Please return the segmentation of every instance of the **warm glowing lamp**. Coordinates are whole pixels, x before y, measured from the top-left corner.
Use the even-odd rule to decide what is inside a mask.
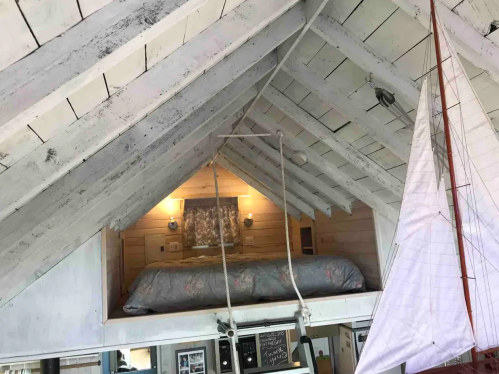
[[[245,217],[244,224],[249,227],[250,226],[253,224],[253,214],[251,213],[249,213],[247,217],[246,219]]]
[[[177,229],[178,225],[174,217],[170,217],[170,222],[169,220],[168,226],[169,228],[175,230],[173,229]]]

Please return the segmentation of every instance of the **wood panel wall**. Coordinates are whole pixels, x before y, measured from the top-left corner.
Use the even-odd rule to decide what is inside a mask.
[[[365,277],[367,286],[374,289],[379,289],[381,283],[376,245],[372,210],[362,202],[353,203],[352,216],[334,207],[331,219],[320,212],[316,210],[315,232],[316,238],[317,254],[321,255],[328,254],[338,255],[349,259],[357,266]]]
[[[145,235],[161,234],[166,236],[166,243],[175,242],[182,243],[182,236],[181,225],[183,214],[183,199],[206,198],[215,198],[215,191],[212,167],[205,167],[182,185],[134,224],[120,234],[124,241],[124,274],[126,290],[131,285],[137,276],[146,267]],[[222,167],[217,164],[217,172],[220,197],[239,197],[239,207],[242,244],[227,248],[227,253],[281,252],[286,251],[284,215],[282,210],[254,189]],[[198,249],[183,247],[177,252],[166,252],[166,259],[178,259],[208,255],[215,255],[220,254],[220,248]],[[179,227],[175,230],[168,229],[169,217],[175,217]],[[244,225],[244,218],[252,212],[254,222],[252,226],[248,227]],[[254,245],[248,245],[248,237],[253,237]]]

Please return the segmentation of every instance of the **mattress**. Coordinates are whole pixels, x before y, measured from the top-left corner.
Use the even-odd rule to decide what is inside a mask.
[[[151,312],[171,312],[220,306],[224,306],[226,302],[224,275],[220,256],[212,256],[154,263],[141,272],[130,288],[130,296],[123,308],[126,313],[133,315],[142,315]],[[227,255],[227,262],[230,293],[232,305],[256,303],[264,301],[289,300],[296,298],[289,274],[287,258],[284,253],[277,255],[254,254],[250,255]],[[293,258],[293,274],[296,283],[303,297],[315,297],[350,292],[365,292],[365,281],[359,269],[349,260],[336,256],[301,256]]]

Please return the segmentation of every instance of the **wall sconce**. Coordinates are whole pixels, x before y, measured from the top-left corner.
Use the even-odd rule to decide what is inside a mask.
[[[170,217],[170,222],[168,223],[168,227],[173,230],[177,229],[178,225],[174,217]]]
[[[245,226],[249,226],[248,227],[252,225],[253,223],[252,213],[249,213],[247,218],[244,219],[244,222]]]

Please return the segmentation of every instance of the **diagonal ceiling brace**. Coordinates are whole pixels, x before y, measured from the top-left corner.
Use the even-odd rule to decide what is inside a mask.
[[[257,166],[263,170],[275,180],[279,182],[281,181],[281,173],[272,163],[263,156],[256,152],[243,142],[235,139],[230,139],[229,144],[234,151],[249,160],[253,165]],[[290,189],[294,193],[295,193],[311,205],[323,212],[326,216],[331,217],[331,206],[295,180],[287,176],[285,176],[286,187]]]
[[[275,133],[281,131],[284,135],[284,141],[287,146],[294,151],[299,151],[304,153],[311,164],[312,164],[325,174],[329,178],[336,181],[342,187],[348,191],[357,198],[365,203],[370,207],[394,222],[398,222],[398,211],[386,203],[380,198],[372,193],[366,188],[355,181],[348,175],[325,159],[317,152],[307,146],[301,141],[288,132],[285,128],[278,124],[259,110],[254,110],[249,114],[249,118],[254,121],[268,131]]]
[[[349,214],[352,213],[350,201],[347,199],[337,191],[324,182],[298,166],[287,160],[285,162],[285,169],[308,185],[316,189],[333,203]],[[246,138],[251,144],[266,154],[277,163],[280,163],[280,155],[278,151],[262,140],[254,137]],[[238,129],[238,133],[247,134],[253,134],[246,126],[242,126]]]

